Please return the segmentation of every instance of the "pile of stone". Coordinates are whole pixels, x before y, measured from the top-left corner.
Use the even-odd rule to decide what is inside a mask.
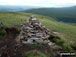
[[[47,43],[51,41],[48,40],[49,34],[50,36],[50,31],[43,25],[40,23],[38,19],[34,16],[33,16],[29,18],[30,19],[26,21],[22,26],[20,34],[18,38],[18,42],[19,41],[22,43],[31,43],[29,44],[36,43]]]

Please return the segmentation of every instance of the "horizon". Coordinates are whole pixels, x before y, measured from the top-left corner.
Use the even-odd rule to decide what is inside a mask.
[[[53,7],[57,8],[64,7],[69,7],[76,6],[76,0],[62,0],[64,1],[58,0],[27,0],[29,1],[25,0],[0,0],[0,5],[7,6],[29,6],[42,7]]]
[[[37,6],[25,5],[0,5],[0,6],[4,6],[5,7],[6,6],[7,7],[11,6],[9,7],[28,7],[26,6],[31,7],[42,8],[65,8],[72,7],[76,7],[76,5],[72,6],[69,6],[65,7],[67,6],[61,7],[49,7],[41,6]]]

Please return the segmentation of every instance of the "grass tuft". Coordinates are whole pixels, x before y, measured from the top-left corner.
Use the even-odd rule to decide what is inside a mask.
[[[0,36],[4,36],[6,33],[6,31],[2,29],[1,31],[0,29]]]

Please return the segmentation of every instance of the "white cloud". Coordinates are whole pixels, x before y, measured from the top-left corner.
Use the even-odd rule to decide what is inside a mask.
[[[76,0],[0,0],[0,4],[3,5],[27,5],[36,6],[40,6],[53,7],[63,7],[76,5]]]

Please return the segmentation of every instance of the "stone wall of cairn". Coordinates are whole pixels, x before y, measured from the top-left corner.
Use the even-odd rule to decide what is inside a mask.
[[[50,34],[49,30],[43,25],[40,23],[38,19],[34,16],[33,16],[29,18],[30,19],[26,21],[22,26],[20,34],[18,38],[19,41],[23,43],[45,43],[49,42],[48,38]]]

